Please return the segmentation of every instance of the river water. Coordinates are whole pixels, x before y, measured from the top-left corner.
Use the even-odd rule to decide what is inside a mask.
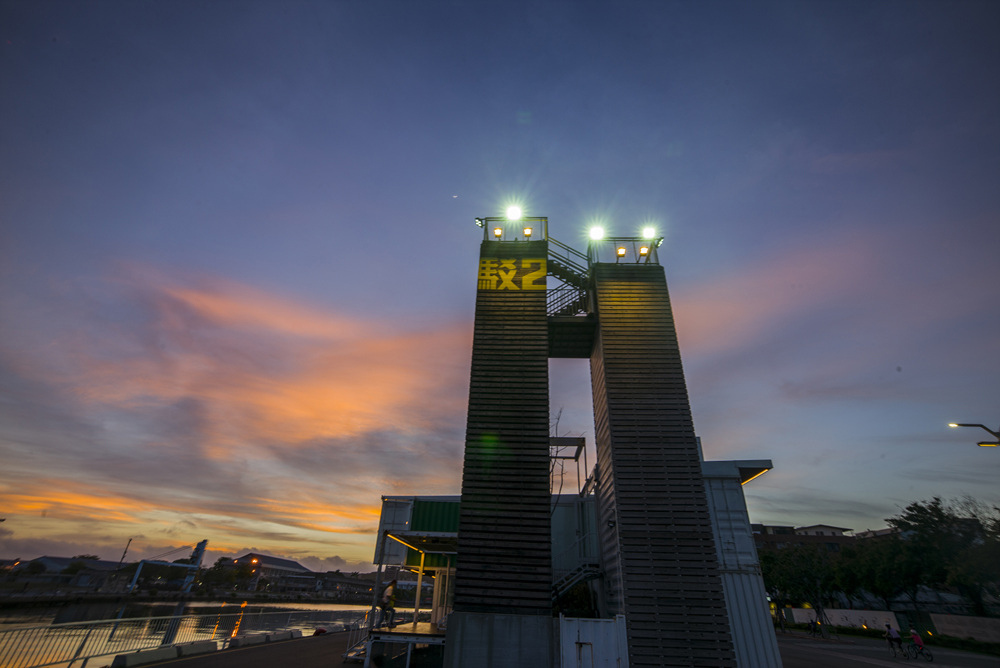
[[[0,630],[23,627],[120,618],[166,617],[178,614],[176,601],[156,602],[126,602],[124,611],[120,610],[123,604],[116,602],[88,602],[18,608],[12,607],[0,608]],[[244,612],[270,612],[286,610],[349,611],[365,612],[369,606],[354,604],[322,603],[303,601],[299,602],[252,603],[247,605]],[[216,601],[187,601],[181,615],[201,615],[240,612],[240,603]]]

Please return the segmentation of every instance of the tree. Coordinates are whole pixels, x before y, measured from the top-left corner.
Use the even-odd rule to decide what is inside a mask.
[[[201,580],[204,586],[225,589],[233,589],[238,586],[245,588],[249,586],[249,582],[255,576],[253,564],[247,563],[234,563],[233,559],[221,556],[212,567],[201,572]]]
[[[67,567],[62,570],[62,574],[75,574],[87,568],[86,562],[81,560],[75,560],[70,563]]]
[[[953,587],[970,602],[976,615],[985,616],[984,591],[996,591],[1000,581],[1000,508],[985,506],[970,498],[945,503],[937,496],[928,501],[910,503],[899,515],[885,520],[898,531],[903,551],[902,566],[909,582],[908,592],[916,605],[916,590],[919,585],[930,587]]]
[[[763,577],[769,593],[778,604],[785,601],[809,603],[816,611],[819,619],[823,618],[823,611],[833,592],[837,591],[835,565],[836,555],[824,547],[811,545],[802,545],[762,553],[760,558]]]
[[[27,574],[31,575],[35,575],[47,572],[47,568],[42,562],[38,561],[31,561],[25,566],[24,570]]]
[[[891,601],[901,594],[919,586],[919,575],[906,560],[902,543],[897,534],[861,540],[844,550],[837,569],[837,582],[843,592],[849,595],[862,591],[866,591],[881,599],[886,610],[891,610]]]

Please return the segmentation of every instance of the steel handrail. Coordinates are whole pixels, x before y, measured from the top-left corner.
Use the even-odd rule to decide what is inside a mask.
[[[549,254],[583,276],[588,274],[589,265],[588,256],[559,241],[549,236],[548,240],[549,244],[548,248]],[[562,251],[561,255],[558,251]]]
[[[547,302],[547,316],[571,316],[587,312],[587,290],[571,286],[548,289]]]
[[[88,659],[121,654],[168,645],[182,644],[205,640],[215,640],[225,649],[233,638],[259,633],[299,629],[305,635],[313,633],[316,629],[334,624],[351,627],[361,622],[365,613],[358,611],[291,610],[278,612],[255,612],[114,619],[56,624],[0,630],[0,665],[4,668],[35,668],[65,664],[70,668],[77,660],[85,664]]]

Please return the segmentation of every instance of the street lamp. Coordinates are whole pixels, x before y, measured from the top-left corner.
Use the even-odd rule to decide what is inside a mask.
[[[958,427],[978,427],[990,433],[993,437],[997,439],[996,441],[986,441],[978,442],[977,445],[984,447],[995,447],[1000,446],[1000,431],[994,431],[982,424],[976,423],[949,423],[948,426],[953,428]]]

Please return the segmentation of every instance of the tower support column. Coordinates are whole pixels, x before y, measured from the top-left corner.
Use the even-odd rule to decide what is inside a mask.
[[[551,591],[551,550],[549,462],[548,333],[546,309],[546,241],[503,242],[487,240],[481,245],[460,515],[454,609],[448,620],[445,665],[523,668],[551,665],[552,646]]]
[[[630,666],[736,666],[695,435],[663,267],[652,264],[596,264],[591,265],[593,294],[598,324],[591,362],[598,469],[597,488],[599,508],[598,524],[612,612],[626,614]]]

